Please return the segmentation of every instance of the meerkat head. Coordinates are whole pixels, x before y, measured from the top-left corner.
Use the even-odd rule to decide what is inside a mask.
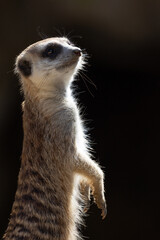
[[[29,85],[33,85],[38,92],[45,91],[51,92],[55,90],[65,90],[72,80],[74,76],[77,72],[82,66],[83,62],[82,57],[83,59],[82,53],[80,48],[76,47],[72,44],[70,42],[67,38],[49,38],[38,42],[32,45],[27,48],[17,57],[15,70],[20,76],[23,88]]]

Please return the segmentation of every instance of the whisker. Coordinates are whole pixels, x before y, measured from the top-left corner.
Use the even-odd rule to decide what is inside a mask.
[[[43,32],[42,31],[40,26],[38,26],[36,30],[40,38],[43,40],[43,39],[47,39],[49,37]]]
[[[82,39],[83,37],[79,35],[73,35],[69,38],[74,39]]]
[[[66,35],[67,38],[72,38],[71,34],[72,34],[74,30],[72,30],[67,34]]]
[[[12,70],[7,71],[7,74],[14,73],[14,69],[10,69]]]
[[[97,87],[95,83],[83,72],[81,72],[81,74],[85,79],[85,80],[93,86],[94,86],[97,91]]]
[[[91,95],[93,98],[94,96],[90,90],[86,82],[88,80],[84,79],[84,75],[83,77],[82,72],[80,73],[79,71],[79,74],[81,77],[88,91]],[[85,80],[86,80],[86,81],[85,82]]]
[[[63,35],[64,32],[64,28],[63,27],[63,32],[59,29],[55,27],[53,27],[53,31],[54,31],[56,36],[61,37],[63,37],[64,33]]]

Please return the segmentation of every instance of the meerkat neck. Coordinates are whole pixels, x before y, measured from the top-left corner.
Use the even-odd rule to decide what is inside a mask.
[[[59,102],[63,102],[65,98],[70,98],[72,94],[71,93],[71,82],[65,85],[57,85],[59,84],[54,85],[49,88],[47,86],[47,88],[40,86],[36,86],[29,78],[27,82],[23,82],[22,87],[24,94],[25,99],[27,100],[27,99],[34,102],[34,101],[38,102],[37,101],[41,102],[45,101],[49,99],[53,99],[56,103]]]
[[[32,84],[28,84],[26,83],[25,87],[22,88],[26,89],[24,91],[24,100],[25,98],[24,105],[27,106],[29,107],[27,108],[34,108],[31,106],[33,106],[39,110],[40,112],[44,112],[44,114],[50,116],[55,112],[65,105],[68,104],[68,106],[73,106],[74,100],[72,96],[72,93],[71,84],[69,84],[64,88],[59,88],[57,87],[53,89],[38,89],[35,85],[30,88],[30,85]]]

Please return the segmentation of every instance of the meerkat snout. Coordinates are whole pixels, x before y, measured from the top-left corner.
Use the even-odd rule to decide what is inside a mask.
[[[81,56],[82,52],[82,50],[78,48],[77,48],[73,50],[74,54],[78,56]]]

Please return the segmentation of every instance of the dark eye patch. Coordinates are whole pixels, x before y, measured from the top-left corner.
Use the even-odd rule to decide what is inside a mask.
[[[60,54],[62,50],[62,46],[58,44],[54,43],[56,44],[51,43],[50,44],[49,43],[45,49],[44,51],[43,49],[42,56],[44,58],[54,59],[56,58],[58,54]]]
[[[31,63],[29,61],[21,59],[18,63],[18,68],[21,72],[23,75],[27,77],[31,75],[32,70]]]

